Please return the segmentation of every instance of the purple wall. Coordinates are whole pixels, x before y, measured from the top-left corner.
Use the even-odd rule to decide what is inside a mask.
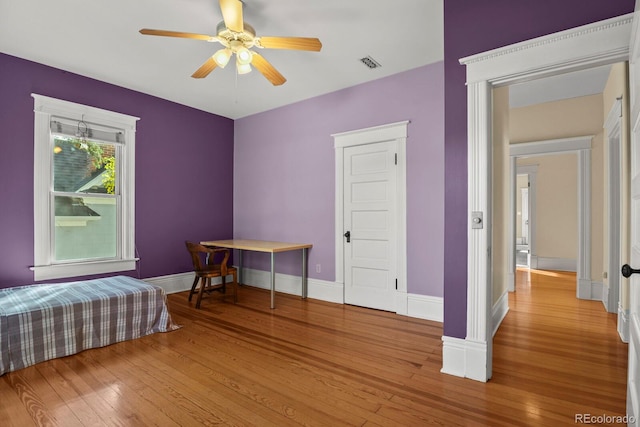
[[[171,102],[11,56],[0,54],[0,128],[2,132],[0,163],[0,248],[0,287],[5,287],[33,283],[33,273],[27,268],[33,264],[33,174],[34,102],[30,94],[35,93],[140,117],[136,137],[136,247],[141,258],[138,271],[124,273],[144,278],[184,272],[192,269],[183,240],[231,238],[233,229],[232,192],[233,158],[233,121]]]
[[[445,194],[444,291],[445,300],[444,311],[444,335],[461,338],[466,336],[466,260],[467,238],[466,218],[467,212],[467,147],[467,120],[465,76],[465,68],[458,63],[459,58],[597,21],[632,12],[634,7],[634,0],[603,1],[599,0],[532,0],[528,1],[496,0],[473,1],[465,0],[446,0],[444,4],[445,100]]]
[[[234,237],[314,243],[309,253],[309,277],[331,281],[335,280],[335,195],[335,153],[331,134],[406,120],[410,120],[407,143],[407,176],[408,292],[436,296],[443,296],[444,157],[443,132],[443,63],[440,62],[238,120],[235,126]],[[299,253],[278,254],[276,265],[279,272],[299,275]],[[269,270],[268,255],[246,253],[247,266],[264,270]],[[321,264],[321,273],[316,273],[316,264]]]

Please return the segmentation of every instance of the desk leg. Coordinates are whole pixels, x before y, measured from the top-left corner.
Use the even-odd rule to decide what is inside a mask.
[[[307,298],[308,287],[307,276],[307,249],[303,247],[302,252],[302,287],[301,296],[303,299]]]
[[[243,283],[242,279],[243,279],[242,267],[243,261],[243,251],[240,249],[238,249],[238,285],[242,285]]]
[[[275,253],[271,251],[271,275],[270,280],[271,302],[271,309],[275,308],[274,294],[275,282]]]

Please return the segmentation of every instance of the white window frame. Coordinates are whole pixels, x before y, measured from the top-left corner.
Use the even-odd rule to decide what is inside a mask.
[[[35,281],[134,270],[136,266],[135,247],[135,140],[136,122],[140,118],[35,94],[30,94],[34,99],[34,262],[33,270]],[[51,217],[51,200],[53,152],[50,141],[50,121],[52,116],[61,117],[94,123],[124,130],[125,140],[121,151],[122,157],[119,161],[120,208],[118,212],[118,243],[116,259],[55,263],[52,242],[54,229]]]

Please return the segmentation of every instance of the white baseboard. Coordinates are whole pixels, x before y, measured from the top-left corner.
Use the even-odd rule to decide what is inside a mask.
[[[628,343],[629,341],[629,325],[628,321],[629,317],[629,311],[624,309],[619,303],[618,310],[618,323],[617,327],[618,331],[620,337],[623,342]]]
[[[604,284],[601,282],[593,282],[592,280],[591,287],[591,292],[592,300],[601,301],[603,300],[604,288]]]
[[[536,269],[543,270],[552,270],[573,272],[577,272],[577,263],[575,259],[559,258],[543,257],[537,256],[537,265]]]
[[[416,294],[398,293],[397,300],[398,314],[439,322],[443,322],[443,298],[420,295]],[[308,297],[324,301],[342,304],[344,303],[343,284],[339,283],[309,278],[307,283],[308,287]],[[145,281],[163,288],[167,294],[190,290],[194,277],[194,272],[176,274],[142,279]],[[302,282],[300,276],[276,273],[275,283],[276,291],[296,295],[301,295]],[[270,289],[270,271],[243,268],[242,280],[244,284],[264,289]]]
[[[443,336],[443,365],[441,372],[447,374],[471,379],[483,382],[489,381],[485,374],[491,369],[487,369],[487,364],[491,362],[487,360],[487,345],[483,342],[475,342],[468,340]]]
[[[602,298],[601,300],[606,311],[609,311],[609,288],[608,284],[603,284],[602,294]]]
[[[308,297],[324,301],[342,304],[344,303],[343,283],[339,283],[310,278],[307,283],[308,291]],[[298,276],[296,279],[301,280]]]
[[[604,285],[602,282],[595,282],[589,279],[580,279],[578,282],[577,298],[582,299],[598,301],[603,301]]]
[[[142,279],[144,281],[160,287],[168,294],[190,290],[195,276],[193,272],[188,272],[186,273],[181,273]]]
[[[529,261],[529,268],[532,269],[538,269],[538,256],[533,254],[530,254]]]
[[[509,292],[514,292],[515,290],[515,282],[516,278],[515,273],[510,272],[508,273],[507,274],[507,279],[508,283],[507,287]]]
[[[307,278],[307,297],[337,303],[343,303],[343,285],[335,282],[325,281],[317,279]],[[276,273],[275,282],[275,291],[295,295],[301,295],[302,287],[301,276],[297,276],[279,273]],[[271,275],[269,271],[258,270],[247,268],[243,268],[242,273],[242,278],[243,284],[265,289],[270,289],[270,285]]]
[[[509,310],[508,303],[508,293],[506,290],[492,308],[492,323],[493,327],[492,332],[492,336],[494,336],[503,320],[507,314]]]
[[[407,294],[408,305],[407,316],[440,322],[443,322],[444,303],[442,297],[434,297],[415,294]]]
[[[445,336],[442,336],[443,346],[443,365],[440,371],[443,373],[460,377],[465,377],[465,340],[463,339]]]

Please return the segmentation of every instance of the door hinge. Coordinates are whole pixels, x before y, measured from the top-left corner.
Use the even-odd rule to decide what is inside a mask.
[[[396,152],[395,154],[395,159],[394,161],[396,166],[398,163],[398,156]]]

